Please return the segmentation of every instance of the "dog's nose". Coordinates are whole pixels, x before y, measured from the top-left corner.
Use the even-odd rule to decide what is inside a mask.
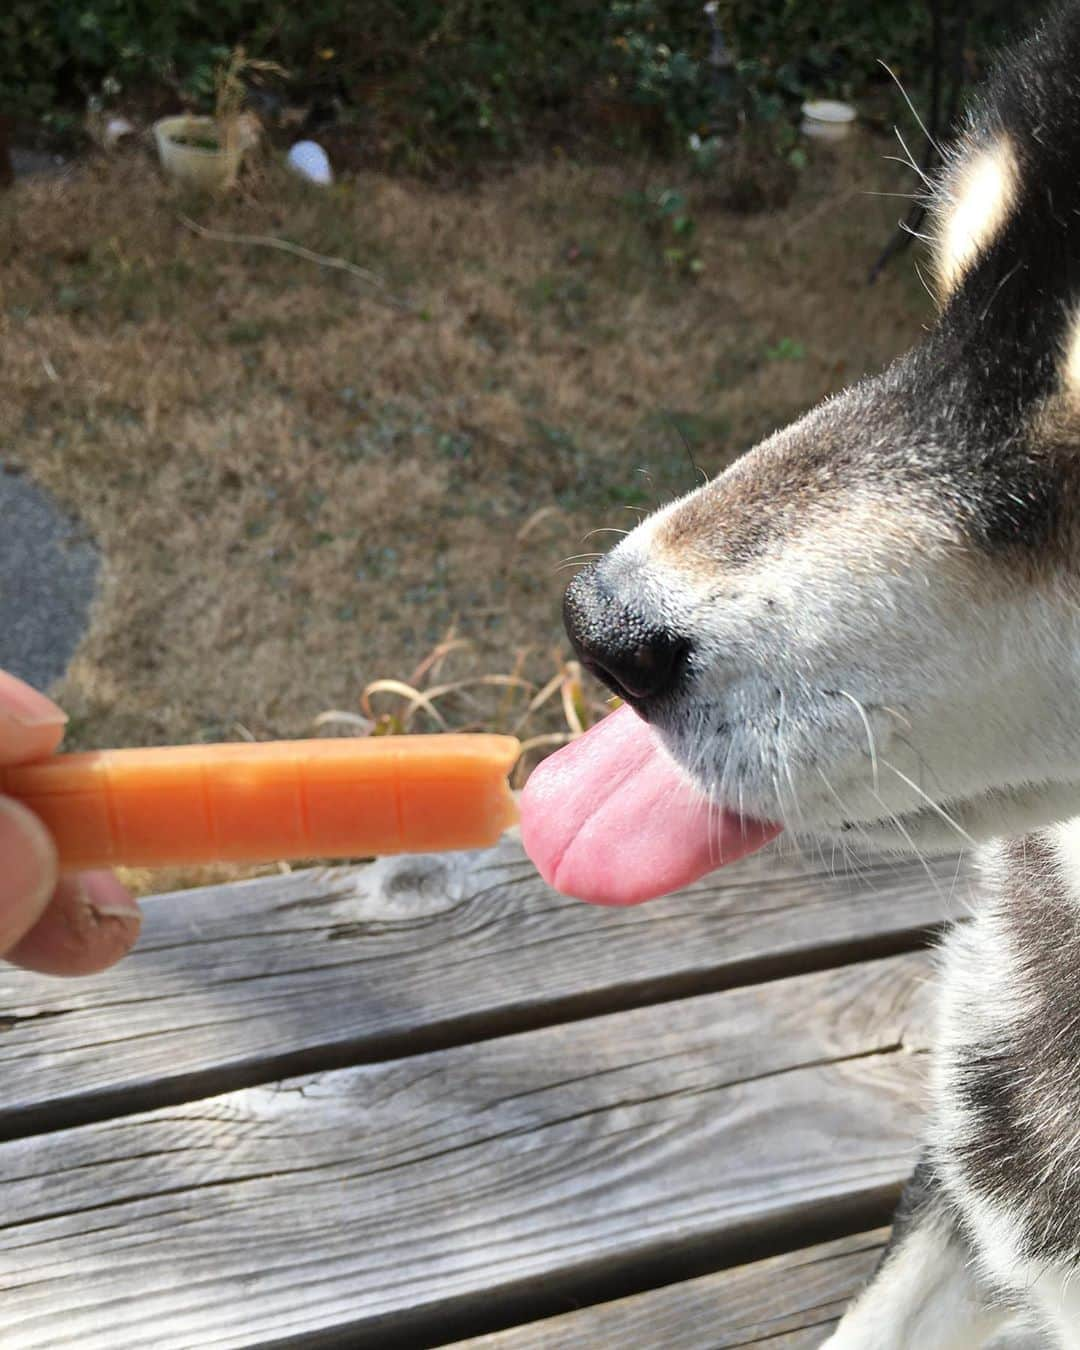
[[[691,646],[687,640],[648,620],[637,608],[621,600],[599,580],[595,568],[589,568],[578,575],[567,589],[564,599],[564,622],[572,644],[583,665],[621,697],[637,704],[671,691],[682,674]]]

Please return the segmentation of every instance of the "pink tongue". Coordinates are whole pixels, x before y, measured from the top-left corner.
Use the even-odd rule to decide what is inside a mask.
[[[598,904],[621,905],[638,903],[676,890],[710,871],[755,851],[781,831],[779,826],[743,818],[712,806],[692,787],[658,741],[650,727],[627,706],[605,718],[585,735],[542,762],[529,778],[521,800],[521,828],[524,847],[546,881],[560,892]]]

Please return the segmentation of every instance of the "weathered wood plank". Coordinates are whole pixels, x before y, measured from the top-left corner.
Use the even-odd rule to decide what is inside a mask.
[[[586,1347],[661,1347],[665,1350],[728,1350],[751,1345],[772,1350],[808,1350],[821,1344],[848,1302],[872,1274],[888,1236],[888,1229],[879,1229],[573,1312],[502,1332],[458,1342],[451,1350],[581,1350]]]
[[[688,1258],[729,1259],[749,1242],[775,1241],[818,1224],[881,1222],[912,1160],[928,1023],[927,956],[913,954],[597,1018],[378,1065],[361,1066],[0,1145],[0,1344],[30,1350],[75,1342],[84,1350],[189,1350],[258,1344],[340,1345],[344,1333],[381,1348],[452,1339],[493,1320],[538,1317],[587,1299],[614,1272],[638,1287],[684,1269]]]
[[[85,981],[59,982],[0,966],[0,1137],[91,1120],[298,1073],[400,1055],[822,966],[856,954],[879,955],[911,947],[949,912],[956,869],[952,860],[934,865],[937,890],[918,864],[872,867],[857,878],[805,873],[805,862],[764,856],[727,868],[677,896],[630,910],[605,910],[560,897],[543,885],[517,844],[509,840],[488,853],[388,860],[367,867],[307,873],[156,898],[147,904],[144,933],[136,952],[112,971]]]
[[[731,1350],[753,1346],[758,1350],[819,1350],[848,1304],[873,1274],[890,1231],[882,1228],[605,1303],[493,1334],[457,1342],[445,1350],[590,1350],[594,1347],[655,1347],[670,1350]],[[1041,1334],[1015,1326],[997,1336],[985,1350],[1043,1350]]]

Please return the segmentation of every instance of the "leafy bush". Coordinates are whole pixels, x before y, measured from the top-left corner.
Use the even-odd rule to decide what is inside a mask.
[[[687,136],[707,130],[724,95],[709,60],[711,32],[699,0],[451,0],[311,0],[303,5],[267,0],[10,0],[0,11],[0,109],[34,117],[58,107],[79,108],[90,93],[167,85],[195,104],[208,102],[215,63],[236,43],[291,70],[298,99],[320,96],[367,119],[375,144],[422,166],[482,153],[509,153],[537,134],[639,136],[660,146],[685,145]],[[928,70],[929,20],[925,0],[728,0],[717,5],[717,18],[737,62],[739,111],[762,123],[783,121],[807,94],[849,96],[884,78],[877,61],[887,60],[917,92]],[[1000,37],[1009,14],[1001,0],[976,2],[971,44],[979,46]]]

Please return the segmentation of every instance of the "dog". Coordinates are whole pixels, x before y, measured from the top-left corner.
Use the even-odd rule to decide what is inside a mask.
[[[904,1194],[890,1243],[875,1276],[827,1343],[831,1350],[972,1350],[1020,1311],[1056,1350],[1080,1349],[1080,4],[1059,8],[999,64],[946,157],[929,201],[938,314],[921,345],[758,445],[717,478],[653,514],[569,585],[564,605],[567,630],[582,662],[649,722],[678,764],[719,808],[750,822],[774,822],[817,848],[853,846],[920,854],[979,844],[981,882],[975,915],[947,938],[941,957],[940,1005],[924,1157]]]

